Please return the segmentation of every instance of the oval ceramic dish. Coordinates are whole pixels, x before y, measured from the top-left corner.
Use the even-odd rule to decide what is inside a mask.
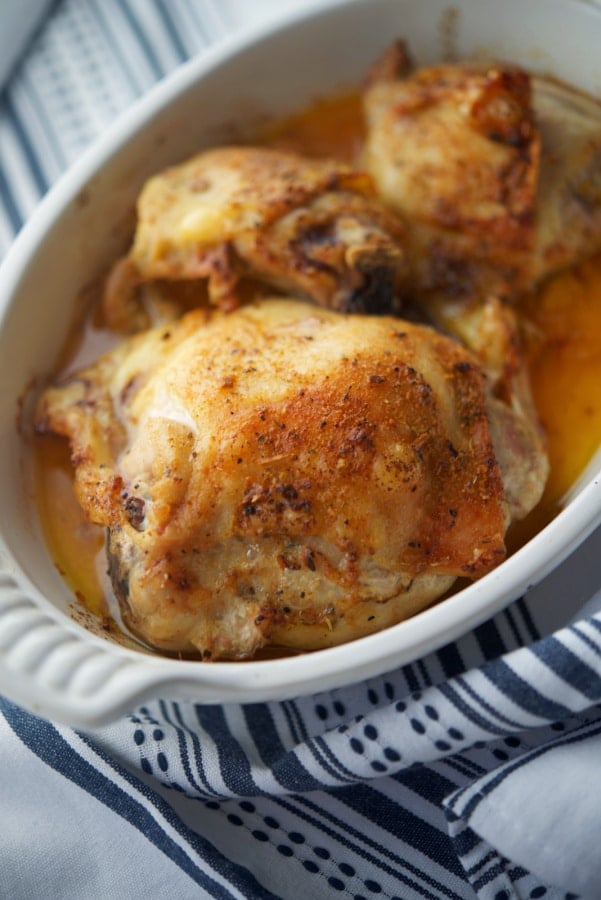
[[[3,438],[0,465],[0,692],[40,714],[83,727],[94,727],[117,717],[146,698],[162,697],[208,703],[281,699],[340,686],[388,671],[448,642],[487,618],[538,582],[571,553],[601,520],[601,488],[594,464],[572,492],[564,511],[528,544],[489,575],[431,609],[378,634],[309,655],[245,663],[200,663],[162,658],[121,645],[73,618],[74,599],[50,558],[36,518],[35,503],[23,472],[24,442],[16,427],[21,400],[32,379],[51,371],[70,324],[76,298],[121,249],[125,224],[141,185],[151,173],[200,149],[241,135],[261,118],[289,112],[328,90],[355,82],[393,36],[406,36],[418,64],[432,63],[452,49],[458,58],[482,55],[504,58],[556,76],[591,93],[601,92],[601,10],[576,0],[454,0],[452,9],[442,0],[363,0],[327,4],[270,29],[263,28],[211,51],[181,68],[117,121],[112,129],[66,174],[39,207],[10,252],[0,274],[0,420]]]

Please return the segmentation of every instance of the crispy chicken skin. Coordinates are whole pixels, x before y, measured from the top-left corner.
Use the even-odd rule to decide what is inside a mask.
[[[132,331],[150,324],[135,295],[138,284],[159,280],[208,279],[210,300],[228,310],[238,305],[237,289],[240,276],[249,275],[287,292],[341,311],[392,312],[396,307],[405,269],[405,229],[399,220],[376,201],[369,176],[354,172],[343,163],[305,158],[278,150],[248,147],[227,147],[206,151],[151,178],[143,188],[138,205],[138,222],[132,250],[114,269],[106,287],[105,307],[110,324]]]
[[[542,495],[549,473],[549,462],[545,439],[533,400],[529,375],[522,348],[517,318],[513,308],[494,297],[488,297],[481,303],[468,303],[464,300],[454,301],[439,297],[428,302],[429,310],[439,329],[457,338],[473,352],[486,377],[491,432],[497,460],[502,473],[506,497],[512,519],[522,519],[535,507]]]
[[[93,365],[45,391],[38,406],[36,429],[70,438],[78,498],[89,520],[107,526],[111,576],[127,622],[151,645],[172,652],[197,653],[206,658],[246,658],[267,645],[304,649],[327,647],[383,628],[420,610],[445,593],[459,575],[477,579],[504,559],[504,533],[512,513],[504,483],[520,495],[526,478],[518,424],[510,407],[489,397],[482,369],[461,345],[427,327],[386,316],[343,316],[301,301],[267,298],[227,314],[217,310],[194,310],[175,323],[133,336]]]
[[[472,64],[442,65],[412,71],[404,46],[396,43],[370,71],[364,100],[368,131],[363,162],[375,181],[379,196],[409,222],[411,233],[412,290],[425,296],[442,291],[481,299],[488,294],[514,299],[550,273],[591,254],[601,247],[601,108],[592,100],[547,78],[533,77],[516,66]]]
[[[402,77],[395,77],[393,65],[378,67],[365,94],[367,133],[363,162],[374,179],[380,197],[410,222],[412,241],[413,287],[422,292],[437,290],[464,291],[466,284],[476,294],[521,282],[534,239],[534,207],[540,140],[532,115],[529,75],[515,67],[490,67],[442,65],[419,70],[406,78],[406,57],[402,57]]]

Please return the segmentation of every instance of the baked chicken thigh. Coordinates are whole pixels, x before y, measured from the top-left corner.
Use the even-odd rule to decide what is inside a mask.
[[[546,474],[545,461],[533,454],[521,422],[508,405],[490,396],[482,370],[468,350],[432,329],[388,316],[344,316],[308,303],[287,299],[264,299],[229,313],[213,309],[196,309],[174,323],[135,335],[86,369],[47,389],[39,402],[36,429],[66,436],[71,442],[77,496],[89,520],[107,527],[110,574],[127,623],[152,646],[168,651],[231,659],[250,657],[266,645],[304,649],[325,647],[381,629],[422,609],[444,594],[458,577],[478,578],[503,560],[505,531],[511,518],[538,502]]]
[[[340,311],[392,311],[397,308],[399,291],[405,272],[405,227],[375,199],[370,178],[339,162],[311,159],[272,149],[245,147],[226,147],[206,151],[149,179],[139,198],[137,227],[131,252],[114,268],[105,293],[105,310],[110,324],[131,331],[150,324],[143,307],[136,299],[136,289],[146,282],[207,279],[210,301],[228,310],[238,305],[237,283],[245,274],[285,291]]]
[[[601,248],[601,107],[591,99],[550,79],[530,75],[516,66],[467,64],[433,66],[412,72],[404,46],[399,42],[373,67],[365,94],[367,133],[363,162],[374,179],[379,196],[409,222],[411,234],[412,291],[426,297],[441,292],[481,299],[489,294],[514,299],[551,272],[585,258]]]

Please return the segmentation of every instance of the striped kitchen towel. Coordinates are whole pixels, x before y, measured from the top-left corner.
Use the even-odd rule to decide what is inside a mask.
[[[458,641],[414,663],[359,685],[279,703],[204,706],[156,700],[103,730],[85,734],[42,720],[0,697],[0,897],[109,900],[113,898],[382,898],[443,900],[601,897],[599,763],[601,753],[601,626],[593,567],[601,552],[599,531],[557,572],[532,593]],[[4,251],[50,185],[115,116],[179,63],[259,16],[281,15],[294,4],[266,0],[58,0],[0,95],[0,250]],[[586,616],[567,620],[587,600]]]

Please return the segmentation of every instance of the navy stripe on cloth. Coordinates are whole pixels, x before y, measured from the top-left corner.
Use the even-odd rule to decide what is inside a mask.
[[[515,771],[556,748],[586,741],[589,737],[601,734],[601,722],[592,727],[587,724],[583,725],[579,730],[555,741],[551,746],[543,745],[523,756],[506,765],[494,776],[480,786],[478,793],[471,798],[461,812],[462,817],[467,819],[486,797]],[[457,806],[459,797],[455,796],[449,805],[453,807]]]
[[[403,675],[404,675],[410,692],[413,693],[418,692],[421,686],[420,682],[416,676],[413,668],[411,664],[405,664],[402,668]]]
[[[185,61],[189,57],[173,18],[168,4],[157,0],[155,5],[156,11],[161,20],[164,30],[165,35],[169,38],[171,45],[175,51],[177,56],[180,61]]]
[[[305,790],[318,790],[321,786],[320,782],[304,768],[294,753],[287,753],[275,726],[268,704],[252,704],[243,708],[246,724],[261,758],[281,786],[287,791],[293,793]]]
[[[164,76],[165,72],[158,59],[155,51],[147,36],[126,0],[116,0],[119,5],[136,40],[143,52],[152,73],[156,80],[160,79]]]
[[[292,723],[294,721],[295,727],[296,740],[299,742],[305,741],[309,736],[303,716],[296,701],[291,700],[286,703],[287,708],[290,710]]]
[[[526,604],[524,597],[520,597],[514,604],[515,609],[519,611],[522,617],[522,619],[528,631],[529,640],[534,641],[539,640],[541,636],[540,632],[535,624],[530,612]]]
[[[102,0],[90,0],[88,7],[95,19],[100,30],[103,34],[106,40],[106,45],[110,50],[114,58],[115,63],[119,68],[119,72],[126,80],[134,95],[138,95],[142,93],[144,89],[144,85],[135,69],[125,55],[119,51],[114,35],[111,30],[114,27],[111,22],[110,17],[106,17],[106,5],[103,10]]]
[[[416,768],[412,767],[395,773],[390,776],[393,780],[409,788],[423,799],[436,806],[440,806],[445,797],[457,789],[457,783],[452,781],[431,767],[421,766]]]
[[[582,643],[586,645],[590,649],[594,651],[596,655],[601,656],[601,647],[589,635],[585,633],[581,627],[575,625],[571,627],[572,633],[576,635]]]
[[[38,121],[39,127],[43,132],[53,156],[55,165],[58,169],[63,170],[67,167],[67,159],[53,122],[40,98],[35,83],[31,78],[26,68],[20,81],[20,86]],[[22,116],[17,105],[16,114]],[[30,118],[23,115],[23,119]]]
[[[321,767],[333,777],[337,778],[340,782],[351,783],[356,781],[357,775],[346,767],[340,759],[332,752],[327,743],[322,737],[317,737],[308,741],[306,745]]]
[[[306,734],[302,720],[295,705],[290,701],[282,701],[282,709],[292,736],[295,743],[301,743]]]
[[[463,755],[457,755],[445,757],[443,761],[445,765],[465,777],[470,778],[484,774],[485,770]]]
[[[223,793],[216,791],[206,775],[203,760],[202,746],[197,734],[184,723],[179,706],[175,703],[170,704],[174,716],[170,715],[168,706],[164,701],[160,701],[160,708],[166,722],[174,728],[177,737],[179,756],[183,769],[189,784],[193,789],[202,795],[204,794],[213,797],[223,797]],[[191,742],[194,756],[193,765],[188,752],[188,741]]]
[[[454,874],[461,877],[464,872],[452,849],[449,841],[441,831],[409,810],[402,807],[368,785],[358,784],[338,790],[337,796],[344,804],[370,822],[386,829],[389,833],[402,840]]]
[[[523,727],[522,723],[508,717],[501,713],[479,693],[475,691],[464,677],[460,676],[457,680],[457,682],[468,696],[492,717],[505,724],[506,728],[501,729],[497,729],[496,733],[504,734],[508,727],[513,730],[520,729]],[[494,665],[497,666],[497,660]],[[489,670],[484,669],[485,672]]]
[[[474,628],[474,633],[485,660],[498,659],[506,650],[506,648],[499,631],[494,620],[490,620]]]
[[[326,835],[379,869],[387,876],[391,876],[419,893],[428,900],[442,900],[447,897],[451,900],[463,900],[460,895],[424,870],[411,863],[398,852],[392,853],[370,837],[368,831],[359,832],[347,823],[343,823],[306,796],[295,798],[294,805],[283,799],[278,800],[279,805],[303,819],[312,826],[319,829]],[[336,790],[336,796],[342,800],[349,788]],[[436,840],[448,841],[447,835],[436,831]]]
[[[475,875],[483,868],[491,863],[497,857],[496,851],[492,850],[485,855],[475,864],[471,868],[466,869],[466,873],[469,877]]]
[[[473,881],[473,888],[477,891],[489,884],[498,876],[507,873],[506,861],[503,860],[496,856],[497,862],[481,875]]]
[[[134,827],[209,894],[218,900],[230,900],[234,895],[207,873],[206,867],[197,865],[183,847],[167,834],[155,817],[137,797],[126,792],[82,757],[58,732],[53,725],[26,712],[0,696],[0,709],[9,725],[22,742],[46,764],[88,793]],[[169,805],[140,781],[102,753],[83,735],[82,740],[106,763],[111,767],[153,806],[164,819],[179,835],[213,870],[240,890],[252,891],[251,896],[268,900],[275,900],[274,895],[262,887],[250,872],[233,863],[218,852],[214,846],[184,825]]]
[[[195,711],[199,724],[212,738],[216,746],[221,776],[224,782],[234,795],[242,797],[255,796],[259,791],[258,787],[252,777],[250,764],[247,756],[238,742],[232,734],[227,724],[223,708],[216,706],[196,706]]]
[[[601,676],[555,637],[551,636],[543,641],[532,646],[531,650],[544,664],[567,683],[579,691],[590,700],[599,700],[601,696]]]
[[[471,706],[466,701],[451,684],[443,684],[439,686],[440,692],[449,702],[453,704],[462,715],[474,724],[492,734],[501,735],[505,734],[506,730],[499,727],[491,720],[486,718]]]
[[[588,620],[588,621],[591,626],[596,630],[600,632],[601,632],[601,621],[594,617]]]
[[[12,231],[16,234],[19,230],[23,223],[24,219],[20,211],[12,190],[7,180],[3,171],[2,166],[0,166],[0,202],[7,217],[8,222]]]
[[[437,656],[444,674],[447,678],[451,678],[457,676],[465,671],[465,667],[457,644],[453,643],[444,646],[437,651]]]
[[[425,663],[423,659],[420,659],[416,662],[421,675],[424,686],[428,687],[432,685],[432,679]]]
[[[454,836],[453,842],[457,852],[460,857],[464,857],[474,852],[475,848],[482,844],[480,837],[470,828],[466,826]],[[448,807],[446,811],[448,821],[458,821],[459,817]]]
[[[518,674],[503,660],[497,660],[494,664],[484,667],[482,671],[492,684],[515,704],[529,713],[550,721],[557,721],[571,715],[571,709],[544,696]]]
[[[278,761],[286,752],[285,748],[276,727],[269,705],[261,703],[244,705],[242,709],[246,725],[263,762],[270,767]]]
[[[516,622],[510,607],[504,611],[504,617],[508,624],[514,639],[516,647],[522,646],[525,642],[522,637],[517,626]]]
[[[5,95],[4,107],[7,113],[9,121],[22,152],[23,158],[26,163],[37,193],[41,196],[48,190],[49,183],[42,169],[38,156],[21,119],[14,107],[9,91]]]

